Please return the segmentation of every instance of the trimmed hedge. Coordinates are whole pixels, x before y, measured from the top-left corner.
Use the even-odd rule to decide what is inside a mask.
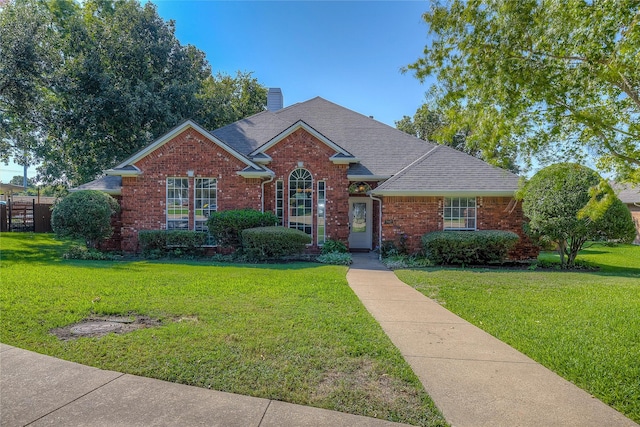
[[[242,231],[242,241],[244,253],[250,258],[260,260],[280,258],[301,253],[305,250],[307,244],[311,244],[311,237],[302,231],[278,226],[260,227],[248,229]]]
[[[178,255],[185,253],[191,255],[202,253],[202,248],[205,244],[208,236],[206,232],[182,230],[141,230],[138,234],[138,240],[144,256],[154,255],[163,256],[172,253]]]
[[[251,209],[241,209],[239,210],[232,210],[212,212],[207,222],[208,230],[219,246],[238,248],[242,246],[242,231],[246,229],[261,227],[273,226],[278,223],[278,219],[272,212],[262,212]]]
[[[514,247],[519,239],[517,234],[509,231],[493,230],[482,230],[480,231],[441,231],[428,233],[422,236],[422,245],[425,252],[425,257],[436,264],[475,265],[501,262],[505,260],[510,249]]]

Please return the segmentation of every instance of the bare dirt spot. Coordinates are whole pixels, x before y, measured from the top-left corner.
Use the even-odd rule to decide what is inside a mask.
[[[157,327],[162,325],[160,320],[151,318],[146,316],[129,315],[127,316],[93,316],[82,321],[74,324],[50,330],[51,334],[55,335],[62,340],[70,340],[85,337],[99,337],[112,333],[121,334],[144,328]]]

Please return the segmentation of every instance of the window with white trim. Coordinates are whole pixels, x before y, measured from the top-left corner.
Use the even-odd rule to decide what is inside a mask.
[[[311,173],[307,170],[302,168],[298,168],[291,172],[289,179],[289,228],[297,229],[302,231],[311,236],[313,227],[313,181]]]
[[[167,178],[167,201],[166,224],[167,230],[173,230],[177,229],[182,230],[187,230],[189,227],[189,201],[188,178],[170,177],[172,178]]]
[[[326,214],[326,185],[325,181],[318,181],[317,186],[317,242],[318,246],[322,246],[325,242],[326,234],[325,222]]]
[[[476,197],[445,197],[443,209],[444,230],[476,230]]]
[[[275,214],[278,219],[278,225],[282,226],[284,221],[284,183],[281,179],[276,182],[275,206]]]
[[[207,225],[207,221],[211,213],[217,210],[217,178],[195,178],[194,181],[194,231],[200,231],[209,232]],[[208,234],[206,245],[211,246],[216,245],[212,235]]]

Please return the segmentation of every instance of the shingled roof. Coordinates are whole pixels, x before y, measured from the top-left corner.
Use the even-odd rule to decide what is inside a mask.
[[[446,146],[441,146],[424,141],[371,118],[321,98],[317,97],[276,111],[264,111],[211,132],[206,131],[190,120],[182,123],[113,169],[107,170],[107,174],[120,175],[136,173],[125,169],[136,161],[169,140],[186,126],[191,126],[201,132],[208,133],[212,141],[227,149],[247,164],[247,168],[239,174],[249,176],[262,176],[270,171],[260,164],[269,163],[270,157],[262,152],[275,143],[289,131],[301,126],[320,137],[322,141],[336,150],[336,155],[331,158],[334,162],[349,162],[348,176],[350,180],[365,181],[386,181],[372,192],[378,195],[434,195],[438,194],[499,195],[512,195],[518,188],[518,177],[511,172],[494,167],[478,159]],[[120,185],[114,177],[104,177],[75,189],[99,189],[109,192],[119,192]]]
[[[519,177],[511,172],[492,166],[476,158],[446,146],[439,145],[400,171],[373,191],[377,195],[447,195],[505,196],[512,195],[518,189]]]
[[[274,112],[270,111],[262,112],[219,129],[211,133],[240,152],[246,155],[257,150],[285,129],[299,121],[303,121],[334,143],[360,160],[360,164],[352,164],[349,170],[349,175],[375,176],[388,178],[435,146],[366,116],[321,98],[317,97]]]

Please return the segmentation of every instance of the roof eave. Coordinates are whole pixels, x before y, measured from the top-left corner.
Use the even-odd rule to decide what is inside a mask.
[[[514,197],[516,190],[394,190],[374,189],[370,193],[375,196],[393,196],[397,197],[406,196],[440,196],[471,197]]]
[[[107,175],[113,176],[132,177],[138,176],[142,175],[142,171],[136,167],[136,169],[135,170],[127,169],[129,170],[121,169],[117,169],[117,168],[105,170],[104,173]]]
[[[388,179],[392,177],[389,175],[347,175],[348,180],[351,181],[383,181]]]
[[[269,178],[275,176],[275,174],[271,171],[238,171],[235,173],[245,178],[253,179],[258,178]]]
[[[360,159],[356,157],[350,157],[340,156],[336,155],[330,157],[329,159],[332,163],[337,165],[342,164],[355,164],[360,163],[361,159]]]

